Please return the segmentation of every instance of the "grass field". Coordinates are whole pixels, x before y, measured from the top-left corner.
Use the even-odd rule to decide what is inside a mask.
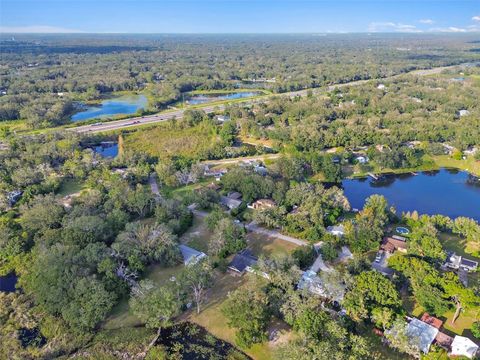
[[[185,244],[199,251],[207,253],[209,240],[212,234],[208,229],[203,218],[195,216],[191,227],[186,233],[181,236],[180,241]]]
[[[143,129],[139,129],[125,136],[125,149],[145,152],[153,156],[157,156],[161,158],[167,156],[183,156],[196,157],[212,147],[219,141],[216,134],[216,128],[210,124],[204,123],[188,128],[183,129],[179,128],[174,128],[169,124],[157,124],[156,126]]]
[[[228,274],[221,274],[217,279],[214,286],[208,294],[209,298],[200,314],[190,313],[187,319],[204,327],[215,336],[230,343],[235,344],[235,330],[228,327],[227,320],[221,312],[221,307],[227,297],[228,293],[240,287],[246,283],[248,274],[243,277],[232,276]],[[277,344],[282,342],[290,335],[284,323],[274,320],[269,328],[274,328],[280,332],[280,339],[274,343],[269,342],[255,345],[249,349],[241,349],[255,360],[268,360],[275,359],[274,352]]]
[[[285,255],[291,252],[298,247],[297,245],[289,242],[271,237],[266,237],[265,235],[250,233],[248,236],[248,246],[256,256],[261,256],[270,257],[278,255]]]
[[[78,180],[74,179],[65,179],[62,183],[58,192],[58,195],[62,197],[76,193],[81,192],[84,188],[84,183]]]

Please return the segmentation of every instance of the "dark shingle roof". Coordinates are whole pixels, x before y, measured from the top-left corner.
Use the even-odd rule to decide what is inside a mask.
[[[252,254],[250,250],[246,249],[239,253],[234,256],[234,257],[228,266],[228,268],[238,272],[243,273],[247,267],[255,265],[257,261],[257,258]]]

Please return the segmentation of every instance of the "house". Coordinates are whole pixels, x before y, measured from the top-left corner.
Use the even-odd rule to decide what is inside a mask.
[[[335,226],[328,226],[326,230],[329,233],[336,236],[343,236],[345,233],[345,229],[343,225],[337,225]]]
[[[407,324],[406,335],[410,342],[414,345],[418,346],[421,351],[426,354],[428,353],[431,345],[434,341],[439,332],[437,328],[418,319],[414,318]]]
[[[221,196],[220,201],[221,204],[225,206],[230,210],[232,210],[237,208],[241,205],[242,201],[237,199],[233,199],[226,196]]]
[[[355,159],[358,163],[363,164],[367,163],[369,160],[367,156],[359,156],[355,157]]]
[[[461,257],[463,256],[458,255],[457,256],[455,252],[452,252],[448,253],[446,261],[443,266],[444,268],[448,268],[456,270],[461,269],[462,269],[468,272],[471,271],[476,271],[476,270],[478,266],[478,262]]]
[[[223,123],[230,120],[230,117],[226,115],[217,115],[215,118],[216,121],[220,123]]]
[[[382,90],[386,88],[387,87],[383,84],[378,84],[377,89]]]
[[[266,167],[260,165],[256,165],[255,167],[254,165],[254,172],[263,176],[266,176],[268,171]]]
[[[228,265],[228,269],[233,273],[237,275],[242,275],[246,272],[253,272],[253,268],[256,264],[258,260],[252,253],[250,250],[246,249],[236,254],[232,260]]]
[[[276,207],[276,202],[270,199],[260,199],[250,204],[252,205],[248,205],[249,208],[257,210],[261,210],[263,209]]]
[[[226,169],[222,169],[210,170],[208,166],[206,166],[204,172],[204,176],[209,177],[215,177],[216,181],[220,181],[221,177],[228,172]]]
[[[478,150],[477,147],[471,147],[469,148],[465,150],[464,150],[463,154],[467,156],[475,155]]]
[[[397,239],[392,237],[385,237],[382,242],[380,249],[386,251],[384,252],[393,253],[398,250],[398,251],[406,253],[407,251],[407,245],[406,241]]]
[[[470,113],[469,111],[465,109],[460,109],[462,110],[459,110],[457,114],[461,117],[469,115]]]
[[[13,190],[7,194],[7,198],[9,205],[10,206],[14,206],[18,201],[22,195],[24,193],[20,190]]]
[[[242,194],[238,192],[232,191],[234,192],[229,192],[227,195],[228,198],[238,200],[242,198]]]
[[[478,352],[479,348],[473,341],[468,338],[461,336],[456,335],[451,345],[451,350],[450,355],[455,356],[464,356],[471,359],[475,357]]]
[[[192,265],[193,265],[197,263],[202,259],[207,257],[208,256],[204,253],[199,251],[185,245],[181,244],[179,246],[184,262],[185,266]]]
[[[343,300],[345,293],[345,286],[342,284],[335,284],[333,289],[322,282],[321,278],[312,270],[308,270],[303,272],[301,277],[297,285],[298,289],[302,290],[304,289],[311,293],[319,296],[339,303]]]

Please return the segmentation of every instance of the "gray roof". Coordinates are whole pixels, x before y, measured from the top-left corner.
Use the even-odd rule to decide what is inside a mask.
[[[231,262],[229,263],[228,268],[237,272],[242,273],[249,267],[250,267],[254,266],[257,262],[257,258],[252,254],[250,250],[246,249],[235,255]]]
[[[207,256],[205,253],[201,252],[182,244],[183,245],[179,245],[180,251],[181,251],[185,266],[186,265],[192,265],[196,263],[201,259]]]
[[[413,318],[407,326],[406,334],[412,343],[413,344],[418,346],[423,353],[428,353],[431,345],[435,339],[439,331],[438,329],[418,319]]]
[[[241,205],[242,201],[240,200],[229,198],[230,197],[221,196],[220,201],[221,204],[226,206],[231,210],[237,208]]]

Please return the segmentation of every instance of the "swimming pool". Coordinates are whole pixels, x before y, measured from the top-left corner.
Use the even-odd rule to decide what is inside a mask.
[[[396,230],[397,233],[405,235],[410,233],[409,229],[408,229],[404,227],[397,227]]]

